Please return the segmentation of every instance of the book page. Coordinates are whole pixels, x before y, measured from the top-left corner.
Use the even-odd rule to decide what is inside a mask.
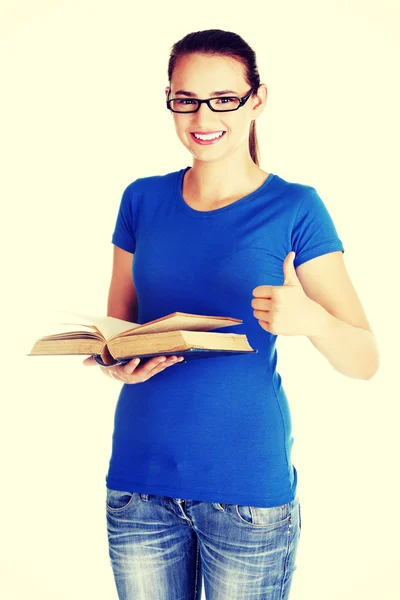
[[[97,316],[95,317],[91,317],[93,323],[99,330],[103,335],[106,341],[107,341],[117,336],[121,333],[126,331],[130,331],[141,326],[136,323],[123,320],[112,317],[107,316],[105,317]]]
[[[58,311],[54,309],[43,309],[34,313],[35,314],[28,315],[29,319],[24,329],[29,329],[31,333],[32,339],[36,339],[49,336],[79,331],[86,334],[91,333],[103,337],[97,328],[85,318],[73,318],[70,313],[66,313],[63,311]]]
[[[74,334],[74,337],[85,336],[95,337],[99,339],[103,339],[103,337],[96,326],[77,323],[56,323],[48,326],[46,328],[42,328],[41,338],[46,337],[58,337],[56,338],[70,337]]]
[[[140,325],[136,323],[123,320],[108,316],[91,315],[83,313],[74,313],[66,311],[58,311],[59,317],[63,319],[63,324],[69,323],[72,326],[80,326],[84,323],[88,326],[93,325],[100,331],[106,341],[118,335],[122,332],[140,327]]]
[[[242,320],[229,317],[204,315],[185,313],[177,311],[169,314],[158,319],[139,325],[136,331],[130,332],[123,332],[120,337],[132,335],[140,335],[150,333],[159,333],[179,330],[206,331],[235,325],[242,324]]]
[[[63,317],[63,322],[76,326],[81,325],[84,323],[88,326],[93,325],[100,331],[106,341],[110,341],[120,335],[142,334],[149,333],[159,333],[163,332],[183,329],[195,331],[204,331],[241,324],[242,320],[230,317],[203,315],[179,312],[174,312],[144,324],[140,324],[123,320],[108,316],[102,316],[90,315],[86,313],[75,313],[64,311],[58,311]]]

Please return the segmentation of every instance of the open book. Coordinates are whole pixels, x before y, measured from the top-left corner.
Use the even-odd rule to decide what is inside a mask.
[[[99,317],[76,315],[74,322],[58,323],[58,333],[41,337],[35,343],[28,355],[61,355],[80,354],[93,355],[96,361],[103,366],[118,364],[124,364],[135,357],[140,357],[142,362],[158,355],[181,355],[187,359],[256,352],[250,345],[245,334],[211,332],[209,331],[242,323],[242,320],[227,317],[192,314],[181,312],[174,312],[158,319],[143,324],[139,324],[111,317]]]

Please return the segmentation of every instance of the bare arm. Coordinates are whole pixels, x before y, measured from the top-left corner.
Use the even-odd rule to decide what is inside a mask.
[[[315,303],[316,314],[320,320],[320,332],[316,335],[308,336],[311,342],[327,359],[335,369],[341,373],[350,377],[367,380],[371,379],[378,370],[380,361],[378,344],[371,326],[345,266],[343,255],[341,251],[335,251],[305,262],[297,267],[297,274],[305,292]]]
[[[107,315],[124,320],[137,322],[138,314],[138,304],[137,295],[132,276],[132,270],[134,255],[114,245],[112,274],[111,279],[108,296]]]

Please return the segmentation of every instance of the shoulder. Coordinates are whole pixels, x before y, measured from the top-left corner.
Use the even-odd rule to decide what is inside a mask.
[[[296,228],[311,220],[318,222],[326,222],[331,221],[335,213],[335,208],[330,202],[327,194],[322,193],[314,186],[310,184],[286,180],[278,176],[277,181],[278,187],[281,191],[280,197],[284,205],[285,201],[290,211],[292,219],[292,226]]]
[[[279,206],[280,213],[284,215],[293,228],[305,214],[311,215],[326,207],[315,187],[309,184],[296,181],[292,181],[284,178],[274,173],[274,178],[271,183],[271,192],[273,189],[273,202]]]
[[[301,204],[302,201],[315,195],[317,192],[315,187],[311,185],[306,183],[302,183],[298,181],[292,181],[284,178],[279,175],[274,174],[274,185],[277,190],[284,196],[292,200],[293,203]]]
[[[274,177],[271,183],[276,195],[284,202],[286,202],[294,208],[298,208],[304,200],[307,200],[317,194],[316,188],[309,184],[283,178],[279,175],[274,173]]]
[[[136,228],[141,223],[146,223],[150,221],[159,207],[161,203],[167,203],[167,199],[174,193],[181,171],[175,171],[164,174],[157,175],[150,175],[137,178],[126,185],[121,198],[121,210],[122,216],[136,223]]]
[[[130,182],[125,188],[125,193],[144,193],[148,192],[152,193],[158,190],[163,190],[175,184],[182,170],[183,169],[177,171],[169,172],[165,174],[159,174],[140,177]]]

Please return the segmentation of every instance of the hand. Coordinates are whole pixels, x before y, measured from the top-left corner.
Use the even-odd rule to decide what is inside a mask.
[[[169,366],[183,361],[185,357],[169,356],[159,356],[151,358],[142,365],[138,367],[135,363],[136,359],[135,358],[123,365],[115,365],[111,367],[104,367],[100,365],[94,360],[93,356],[90,356],[83,361],[83,365],[88,366],[97,365],[101,369],[103,373],[112,378],[124,382],[122,383],[132,384],[141,383],[149,379]]]
[[[254,298],[251,303],[254,309],[253,314],[258,320],[261,327],[265,330],[275,335],[301,335],[310,336],[316,334],[319,329],[321,306],[306,295],[298,278],[293,263],[295,254],[292,250],[286,257],[283,264],[284,282],[282,286],[262,285],[253,289]]]

